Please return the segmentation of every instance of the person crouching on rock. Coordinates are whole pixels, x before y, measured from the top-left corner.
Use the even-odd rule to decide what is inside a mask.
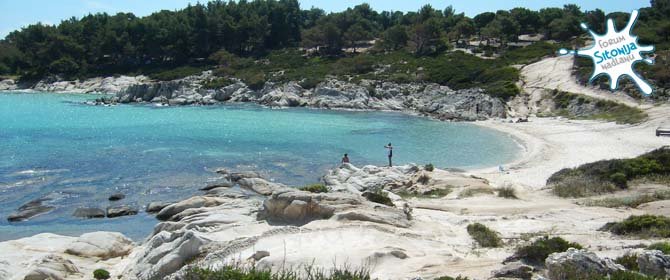
[[[393,148],[391,143],[388,143],[388,145],[384,146],[387,150],[388,148],[388,153],[389,167],[392,167],[392,160],[393,152]]]
[[[348,156],[349,155],[345,153],[341,161],[342,164],[349,163],[350,163],[350,161]]]

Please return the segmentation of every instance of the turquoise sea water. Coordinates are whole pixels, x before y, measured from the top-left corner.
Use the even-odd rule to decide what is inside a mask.
[[[353,165],[386,164],[385,143],[394,143],[394,164],[415,163],[419,164],[432,163],[438,167],[467,168],[494,166],[511,161],[519,151],[518,145],[507,135],[466,123],[445,123],[398,113],[380,112],[351,112],[305,109],[270,109],[247,104],[198,107],[156,107],[149,105],[124,105],[109,107],[82,105],[83,101],[96,98],[91,95],[24,93],[0,93],[0,240],[14,239],[43,232],[76,235],[89,231],[104,230],[120,231],[138,240],[150,233],[157,220],[142,212],[136,216],[107,219],[81,220],[70,216],[75,208],[86,206],[104,208],[112,204],[107,199],[111,193],[124,192],[128,198],[114,204],[128,204],[140,207],[151,201],[174,201],[199,193],[198,189],[215,176],[210,170],[220,167],[236,170],[258,170],[274,181],[295,185],[317,182],[326,170],[337,166],[343,153],[349,153]],[[23,203],[45,196],[53,198],[48,204],[57,207],[53,211],[23,222],[9,224],[5,218]]]

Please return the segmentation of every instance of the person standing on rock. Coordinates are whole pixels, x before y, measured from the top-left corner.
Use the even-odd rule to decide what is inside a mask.
[[[392,160],[393,152],[393,148],[391,143],[388,143],[388,145],[384,146],[387,150],[388,148],[388,153],[389,167],[392,167]]]
[[[345,153],[341,161],[342,164],[349,163],[350,163],[350,161],[348,156],[349,155]]]

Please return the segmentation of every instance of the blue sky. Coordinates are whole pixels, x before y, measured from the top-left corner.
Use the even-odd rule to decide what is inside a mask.
[[[0,0],[0,10],[2,14],[0,18],[0,38],[4,38],[8,33],[23,26],[33,23],[40,22],[51,24],[57,24],[62,20],[73,16],[80,17],[89,13],[104,12],[112,14],[119,12],[132,12],[140,17],[162,9],[174,10],[185,7],[189,3],[195,3],[199,1],[183,0]],[[484,0],[469,0],[465,1],[447,0],[424,0],[414,1],[398,0],[299,0],[302,8],[318,7],[328,11],[340,11],[361,3],[369,3],[375,10],[415,11],[425,4],[430,4],[436,8],[442,9],[449,5],[453,6],[458,13],[463,12],[470,17],[482,12],[519,7],[524,7],[535,10],[545,7],[559,7],[567,3],[574,3],[587,10],[599,8],[607,12],[620,11],[629,12],[633,9],[649,6],[649,0],[617,0],[611,1],[577,0],[568,1],[554,0],[506,0],[502,1]],[[207,2],[203,0],[199,2]]]

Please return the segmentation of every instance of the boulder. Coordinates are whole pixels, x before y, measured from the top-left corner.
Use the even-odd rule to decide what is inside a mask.
[[[267,251],[256,251],[253,255],[248,258],[248,260],[252,260],[257,261],[261,260],[263,258],[270,256],[270,253]]]
[[[242,179],[247,178],[261,178],[260,174],[256,172],[252,171],[244,171],[240,172],[234,172],[229,174],[231,182],[237,182]]]
[[[210,207],[216,206],[222,204],[226,199],[216,197],[202,196],[196,196],[170,205],[164,208],[156,215],[157,219],[165,221],[170,219],[173,216],[187,209],[193,208]]]
[[[138,254],[132,254],[136,257],[132,261],[133,265],[128,267],[123,275],[133,275],[140,279],[163,279],[167,276],[179,270],[189,261],[202,254],[206,244],[210,243],[211,241],[195,232],[191,231],[168,232],[162,231],[150,238]]]
[[[7,219],[10,222],[15,222],[27,220],[33,217],[50,211],[54,209],[55,207],[44,205],[43,206],[43,202],[51,200],[49,198],[39,198],[41,199],[36,199],[24,204],[17,209],[17,212],[10,214]]]
[[[276,191],[288,188],[285,185],[271,182],[261,178],[243,178],[237,181],[237,182],[241,187],[255,192],[262,195],[269,195]]]
[[[101,209],[97,208],[91,208],[86,207],[82,208],[78,208],[74,211],[73,215],[74,217],[83,218],[104,218],[106,215],[105,211]]]
[[[29,272],[24,276],[24,280],[55,280],[68,279],[74,275],[79,274],[79,270],[71,261],[54,254],[49,254],[42,257],[33,264]]]
[[[646,250],[638,254],[637,263],[638,263],[639,271],[644,274],[653,276],[661,278],[665,278],[670,276],[670,255],[664,255],[661,251],[655,250]]]
[[[619,270],[625,270],[625,268],[608,258],[601,259],[593,253],[585,250],[579,250],[574,248],[570,248],[565,252],[551,254],[545,261],[548,277],[553,280],[560,280],[577,279],[586,275],[608,275]]]
[[[110,195],[111,196],[107,199],[110,201],[117,201],[125,198],[125,194],[121,193],[117,193]]]
[[[115,258],[116,257],[125,256],[130,253],[134,246],[132,241],[120,233],[114,232],[92,232],[81,235],[76,241],[69,245],[65,251],[65,253],[83,257],[95,257],[103,259]]]
[[[115,207],[111,207],[107,208],[107,217],[110,218],[118,217],[123,216],[135,215],[138,214],[138,210],[129,206],[117,206]]]
[[[207,184],[208,185],[204,187],[199,190],[205,191],[208,191],[215,188],[229,188],[233,186],[233,183],[227,179],[223,178],[225,179],[218,179],[214,181]]]
[[[346,193],[342,193],[330,194],[332,193],[319,194],[311,193],[287,188],[273,193],[269,198],[264,201],[261,209],[258,214],[258,218],[270,221],[281,222],[291,224],[302,224],[319,219],[327,219],[333,216],[337,209],[344,209],[354,207],[362,203],[360,197]]]
[[[521,279],[528,280],[532,278],[533,272],[533,267],[523,264],[519,262],[515,262],[507,264],[500,269],[492,272],[493,277],[500,278],[508,278]]]
[[[172,203],[162,202],[151,202],[146,206],[146,210],[144,210],[148,213],[156,213],[158,212],[167,206],[171,204]]]

